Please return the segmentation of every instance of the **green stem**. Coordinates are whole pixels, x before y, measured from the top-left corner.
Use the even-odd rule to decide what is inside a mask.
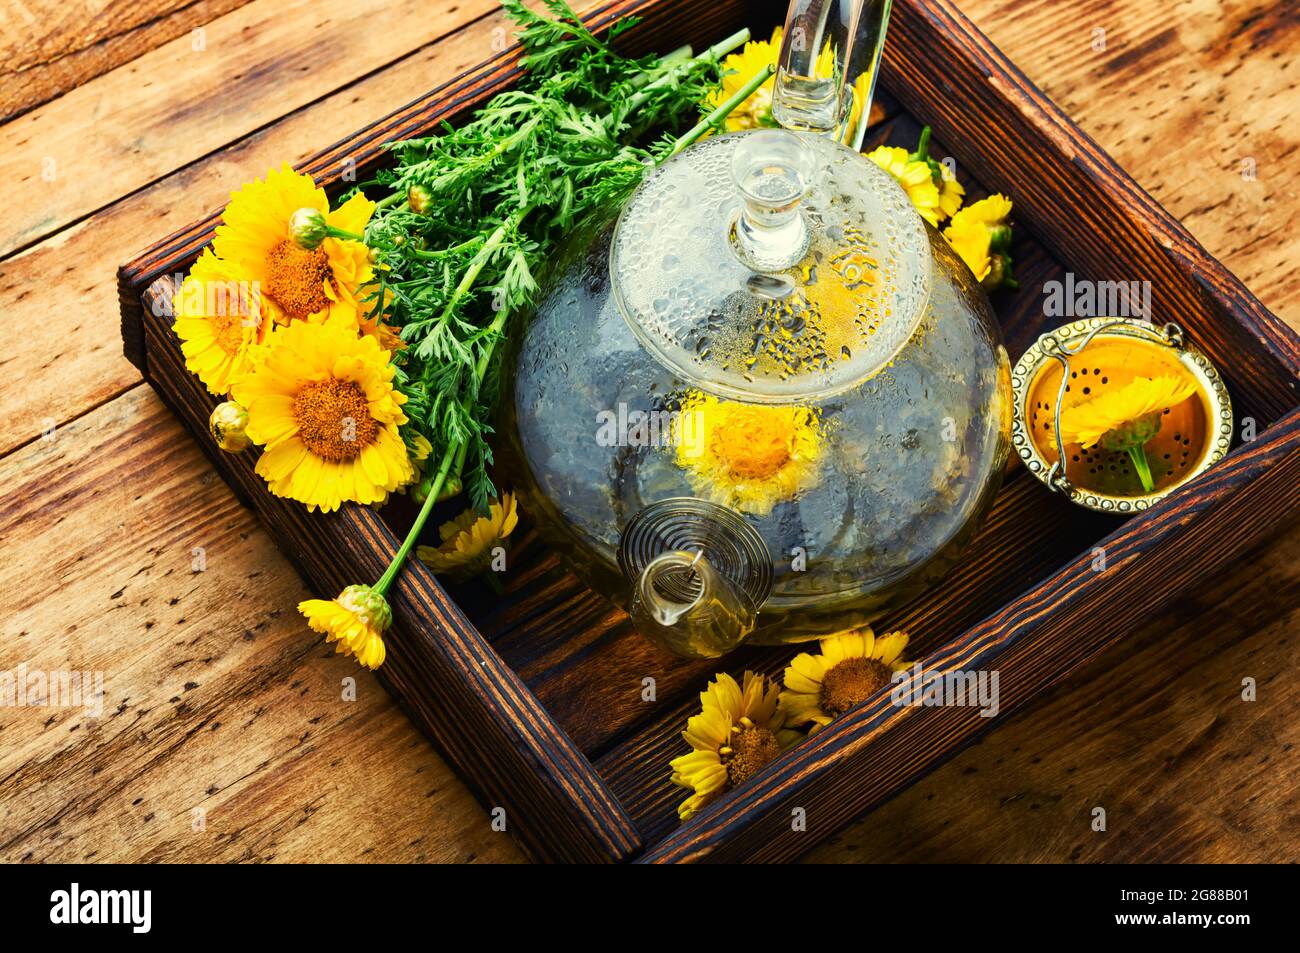
[[[742,29],[709,48],[697,57],[679,63],[657,79],[647,85],[630,99],[628,103],[627,115],[632,115],[656,93],[673,85],[695,64],[709,58],[718,59],[742,45],[748,40],[750,35],[748,29]]]
[[[466,250],[484,242],[483,236],[478,235],[456,245],[437,251],[428,251],[412,248],[408,250],[413,256],[424,260],[436,260],[461,251]]]
[[[389,587],[404,564],[435,504],[448,475],[458,448],[454,445],[448,447],[439,465],[439,469],[425,501],[410,530],[383,575],[373,588],[382,596],[386,594]]]
[[[451,443],[445,451],[427,497],[402,544],[383,575],[373,588],[384,596],[387,590],[402,568],[422,530],[453,467],[458,475],[462,471],[468,451],[468,445],[464,440]],[[494,232],[474,263],[458,286],[457,295],[468,291],[491,251],[501,244],[507,231],[517,227],[531,207],[526,207],[517,212]],[[506,308],[502,308],[496,314],[488,329],[491,335],[475,366],[475,379],[481,383],[509,313]]]
[[[519,210],[495,229],[468,267],[436,323],[440,325],[445,323],[472,286],[490,257],[503,243],[507,235],[517,227],[531,207],[526,207]]]
[[[729,114],[746,100],[775,72],[775,67],[769,64],[726,101],[720,105],[683,136],[677,140],[672,150],[666,158],[675,155],[696,141],[710,129],[722,129],[722,123]]]
[[[334,238],[359,242],[364,244],[366,241],[365,235],[326,225],[326,236]]]
[[[923,128],[920,136],[916,150],[909,157],[909,159],[925,161],[929,158],[928,153],[928,149],[931,136],[931,130],[928,125]]]
[[[1141,482],[1145,492],[1149,494],[1154,492],[1154,482],[1145,450],[1141,444],[1128,448],[1127,452]]]

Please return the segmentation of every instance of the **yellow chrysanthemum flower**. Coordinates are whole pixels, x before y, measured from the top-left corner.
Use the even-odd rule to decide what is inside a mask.
[[[250,350],[265,339],[270,322],[264,322],[258,285],[237,265],[219,258],[209,249],[205,249],[173,297],[174,331],[180,340],[186,368],[197,376],[213,395],[223,396],[228,394],[232,380],[248,368]]]
[[[965,196],[965,189],[946,165],[940,163],[940,173],[942,181],[938,184],[940,221],[946,217],[950,218],[958,213]]]
[[[1105,435],[1150,418],[1181,403],[1196,392],[1195,386],[1188,380],[1168,374],[1153,378],[1137,377],[1122,387],[1106,391],[1091,400],[1063,409],[1061,417],[1061,436],[1067,444],[1077,444],[1086,449],[1109,442]],[[1151,436],[1160,428],[1157,420]],[[1105,447],[1119,451],[1123,447]]]
[[[690,718],[682,736],[693,750],[670,761],[672,783],[695,792],[678,807],[679,818],[685,821],[726,790],[741,785],[799,739],[799,733],[784,728],[784,720],[779,707],[780,687],[761,675],[745,671],[740,685],[728,674],[719,674],[701,694],[701,713]]]
[[[894,672],[905,670],[910,664],[900,660],[909,638],[906,633],[899,631],[877,638],[868,627],[821,638],[819,654],[801,653],[794,658],[784,674],[784,688],[780,696],[781,709],[788,724],[795,726],[812,723],[810,731],[815,732],[835,718],[870,697],[890,683]]]
[[[960,210],[953,217],[952,226],[980,224],[990,228],[995,228],[1007,225],[1013,208],[1013,203],[1006,196],[995,193]]]
[[[390,493],[414,479],[415,472],[397,428],[408,420],[400,408],[406,398],[391,385],[395,370],[373,337],[358,336],[353,325],[331,321],[321,324],[295,322],[272,332],[250,371],[235,381],[234,398],[248,410],[247,436],[265,449],[255,468],[275,495],[290,498],[327,512],[337,509],[344,500],[367,504],[382,503]]]
[[[1010,276],[1011,261],[1008,254],[1010,243],[1009,219],[1012,209],[1012,202],[1001,194],[995,194],[958,210],[943,234],[951,246],[964,261],[978,281],[988,290],[993,290],[1005,283],[1015,285]]]
[[[373,670],[382,664],[387,654],[382,635],[391,623],[391,611],[383,595],[371,587],[360,585],[348,586],[335,600],[305,600],[298,607],[312,629],[327,636],[327,642],[337,642],[336,652],[351,654],[362,665]]]
[[[982,283],[988,278],[991,268],[991,234],[987,228],[979,223],[963,225],[951,224],[944,230],[944,237],[952,248],[966,264],[976,279]]]
[[[325,192],[314,184],[310,176],[294,172],[287,164],[233,192],[216,232],[212,248],[218,256],[234,263],[260,286],[264,308],[277,324],[286,324],[293,320],[323,321],[328,318],[347,321],[366,333],[380,337],[380,344],[390,349],[395,346],[391,330],[367,315],[370,305],[359,300],[359,289],[370,281],[373,273],[369,249],[363,242],[323,236],[313,248],[302,247],[291,234],[291,224],[303,208],[320,212],[327,227],[361,236],[376,206],[359,192],[337,209],[330,212]]]
[[[489,568],[493,555],[492,550],[508,537],[517,525],[518,520],[515,497],[507,491],[498,502],[490,503],[488,516],[481,516],[473,509],[467,510],[455,519],[443,524],[438,530],[443,543],[437,547],[421,546],[417,548],[417,557],[436,573],[444,573],[460,580],[468,579]]]
[[[685,470],[693,489],[699,496],[747,513],[766,515],[778,503],[818,484],[823,437],[821,420],[814,409],[795,405],[762,405],[724,400],[699,391],[690,391],[681,403],[681,412],[674,421],[672,438],[676,463]]]
[[[910,158],[907,150],[900,147],[880,146],[867,155],[869,159],[891,174],[899,183],[916,209],[927,222],[937,227],[940,219],[941,203],[940,191],[933,178],[932,170],[927,162]]]

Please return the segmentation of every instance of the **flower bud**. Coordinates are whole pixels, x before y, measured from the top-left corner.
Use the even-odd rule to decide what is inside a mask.
[[[238,453],[246,449],[252,444],[245,431],[250,417],[246,409],[234,401],[227,401],[216,405],[210,417],[209,428],[214,441],[221,450],[231,453]]]
[[[390,627],[392,620],[391,610],[384,596],[369,586],[363,585],[352,585],[345,588],[336,600],[338,604],[354,613],[363,624],[381,633]]]
[[[313,250],[320,246],[327,234],[327,223],[324,213],[315,208],[303,207],[295,211],[291,216],[289,222],[289,237],[302,249]]]
[[[436,478],[436,473],[430,473],[409,489],[408,494],[414,503],[421,506],[426,501],[433,482]],[[464,488],[460,477],[449,474],[444,482],[443,486],[438,495],[436,502],[443,502],[460,494]]]
[[[413,185],[408,190],[408,207],[415,213],[419,215],[429,214],[433,201],[432,193],[425,187],[421,185]]]

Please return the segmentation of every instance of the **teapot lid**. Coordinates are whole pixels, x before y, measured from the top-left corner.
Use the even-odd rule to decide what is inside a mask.
[[[621,213],[611,244],[610,271],[614,298],[639,341],[663,364],[688,383],[724,397],[757,402],[785,402],[823,398],[858,385],[886,366],[913,335],[929,302],[932,256],[925,225],[901,188],[885,170],[825,135],[763,128],[708,138],[670,159],[648,175]]]

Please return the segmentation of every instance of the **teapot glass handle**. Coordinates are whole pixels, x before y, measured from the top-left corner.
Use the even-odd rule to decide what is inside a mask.
[[[789,130],[835,135],[857,149],[865,132],[892,0],[790,0],[775,80],[772,110],[774,120]],[[845,126],[853,118],[852,129]]]

